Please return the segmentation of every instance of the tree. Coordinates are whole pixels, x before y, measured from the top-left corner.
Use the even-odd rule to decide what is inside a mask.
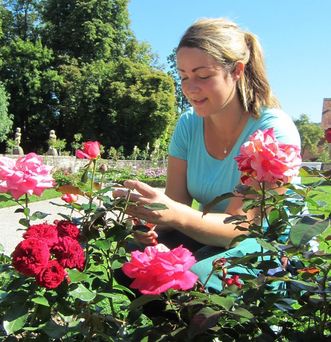
[[[184,112],[189,109],[190,105],[183,93],[182,90],[181,85],[181,81],[177,71],[176,60],[176,49],[173,49],[172,53],[167,57],[167,60],[170,67],[169,75],[173,78],[175,87],[176,98],[178,109],[180,113]]]
[[[313,156],[313,158],[317,158],[319,150],[319,145],[324,135],[324,131],[322,129],[319,124],[312,123],[309,118],[307,114],[301,114],[298,120],[297,118],[294,122],[298,129],[301,139],[301,147],[303,157],[309,151]]]
[[[2,142],[6,139],[8,134],[12,128],[13,123],[12,118],[12,114],[11,116],[8,112],[8,97],[5,90],[4,86],[0,83],[0,142]]]
[[[59,131],[65,132],[66,141],[71,141],[78,128],[84,139],[93,140],[100,140],[106,148],[124,146],[125,154],[130,154],[135,145],[142,148],[149,142],[152,144],[159,137],[165,145],[168,142],[176,117],[173,83],[170,77],[162,72],[140,63],[135,63],[125,57],[116,62],[110,62],[98,61],[92,64],[86,64],[83,69],[71,66],[62,67],[66,90],[60,98],[60,120],[63,126]]]
[[[47,136],[50,129],[57,125],[57,112],[53,109],[56,102],[56,97],[54,97],[62,80],[52,66],[53,55],[51,51],[42,45],[40,41],[34,43],[18,39],[0,48],[0,54],[4,62],[0,67],[0,79],[2,79],[7,91],[10,95],[9,111],[14,115],[14,125],[21,128],[25,138],[22,143],[25,150],[32,148],[37,149],[44,147],[47,141]]]
[[[57,55],[67,55],[85,62],[90,62],[94,60],[101,59],[108,60],[112,58],[117,58],[124,54],[126,42],[130,34],[128,12],[127,10],[128,0],[89,0],[85,1],[73,0],[44,0],[42,14],[45,25],[43,32],[44,41],[47,42],[47,46],[53,49]]]
[[[7,0],[5,6],[7,10],[6,13],[3,13],[5,20],[5,35],[8,42],[13,39],[20,38],[25,41],[27,40],[36,41],[39,35],[39,28],[38,24],[40,23],[38,10],[39,0]]]

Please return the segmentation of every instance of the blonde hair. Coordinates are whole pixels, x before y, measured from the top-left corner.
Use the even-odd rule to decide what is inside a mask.
[[[176,51],[183,47],[198,48],[215,58],[218,63],[228,72],[232,72],[235,68],[237,62],[242,62],[245,66],[243,76],[238,80],[237,85],[240,100],[245,110],[251,113],[254,117],[258,117],[261,107],[279,107],[279,102],[273,95],[267,78],[262,49],[257,37],[252,33],[243,31],[238,25],[231,21],[223,18],[214,19],[208,18],[198,20],[186,30],[177,47]]]

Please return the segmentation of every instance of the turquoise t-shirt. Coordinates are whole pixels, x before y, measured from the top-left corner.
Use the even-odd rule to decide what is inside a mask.
[[[240,182],[240,173],[234,158],[239,154],[240,146],[247,141],[252,134],[258,129],[263,130],[269,128],[274,128],[276,138],[283,143],[294,144],[300,146],[300,137],[296,127],[290,117],[280,109],[273,109],[265,108],[261,110],[260,117],[257,119],[250,117],[240,136],[230,152],[224,160],[215,159],[207,152],[204,141],[203,118],[192,111],[181,115],[175,129],[169,148],[169,155],[187,161],[187,185],[188,191],[192,198],[198,201],[202,207],[211,201],[217,196],[234,190],[235,186]],[[224,212],[228,204],[228,201],[222,201],[212,209],[215,212]]]
[[[181,116],[175,129],[169,148],[170,155],[187,161],[187,185],[190,195],[204,206],[217,196],[227,192],[231,192],[240,181],[240,174],[234,157],[239,154],[240,147],[258,129],[263,130],[269,128],[274,128],[276,138],[283,143],[300,145],[300,136],[291,118],[281,110],[263,108],[258,119],[250,117],[237,142],[224,160],[218,160],[208,154],[204,142],[203,119],[192,112],[186,113]],[[215,259],[223,257],[227,258],[236,257],[241,257],[250,253],[256,253],[262,249],[255,238],[247,238],[234,247],[227,250],[223,248],[206,246],[198,250],[195,255],[199,261],[190,269],[198,275],[200,281],[204,284],[207,279],[206,289],[219,292],[222,288],[222,282],[216,274],[209,275],[213,269],[212,263]],[[229,270],[229,274],[249,274],[256,276],[261,271],[247,268],[243,265],[239,265]],[[215,212],[223,212],[228,204],[226,200],[213,207]],[[279,283],[279,291],[284,284]]]

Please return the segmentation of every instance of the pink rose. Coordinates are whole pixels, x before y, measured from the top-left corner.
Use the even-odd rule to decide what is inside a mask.
[[[40,273],[36,276],[36,280],[39,285],[47,288],[48,289],[53,289],[58,287],[63,281],[65,279],[66,273],[63,267],[59,264],[57,260],[50,260],[44,269],[42,269]]]
[[[58,234],[56,226],[45,223],[46,224],[38,224],[30,226],[27,231],[22,236],[26,239],[31,238],[35,238],[40,240],[44,240],[47,245],[51,248],[54,245],[58,243]]]
[[[131,285],[131,287],[137,289],[144,294],[159,294],[164,292],[171,288],[186,290],[192,288],[198,279],[197,275],[188,270],[195,264],[196,260],[190,251],[180,246],[172,250],[161,244],[154,246],[149,246],[145,248],[144,252],[138,251],[131,252],[131,260],[123,265],[123,271],[127,276],[135,279]]]
[[[80,159],[85,159],[83,158],[90,159],[96,159],[100,154],[100,143],[97,141],[89,141],[83,143],[83,150],[77,150],[76,153],[76,157]]]
[[[60,198],[67,203],[73,203],[77,202],[78,198],[78,195],[74,194],[71,194],[67,193],[69,194],[65,194]]]
[[[286,183],[290,183],[294,176],[298,175],[301,164],[300,148],[298,146],[294,145],[279,143],[275,137],[273,128],[270,128],[263,131],[259,130],[252,134],[248,141],[241,146],[239,155],[234,159],[237,161],[239,170],[242,172],[241,180],[243,184],[249,185],[253,185],[255,181],[273,183],[279,182]]]
[[[54,187],[54,180],[51,175],[51,167],[43,164],[41,157],[34,153],[30,153],[25,156],[19,158],[15,161],[12,161],[5,157],[0,158],[0,175],[1,179],[0,186],[0,191],[9,193],[16,199],[26,194],[33,194],[40,196],[45,189]]]
[[[50,258],[50,254],[48,246],[45,240],[41,240],[36,238],[30,238],[20,242],[16,247],[12,255],[12,263],[15,269],[21,273],[27,276],[34,276],[38,274],[42,269],[46,267]]]

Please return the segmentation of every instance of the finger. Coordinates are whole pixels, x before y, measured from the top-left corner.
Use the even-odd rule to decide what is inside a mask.
[[[139,194],[133,193],[131,191],[130,195],[128,190],[122,190],[118,189],[118,190],[113,191],[112,196],[113,194],[113,198],[127,198],[129,195],[129,201],[134,202],[141,202],[141,203],[146,200]]]
[[[128,180],[124,182],[124,185],[129,189],[138,191],[139,193],[145,197],[149,198],[153,196],[154,196],[157,191],[152,187],[145,183],[135,180]]]

